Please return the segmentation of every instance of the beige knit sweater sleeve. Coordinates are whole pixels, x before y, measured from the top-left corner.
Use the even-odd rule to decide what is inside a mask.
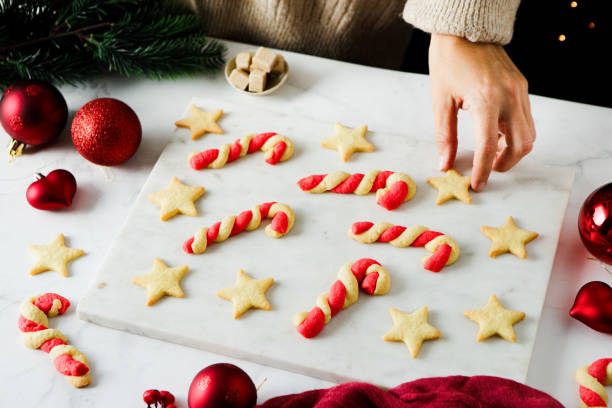
[[[429,33],[450,34],[465,38],[474,42],[486,42],[504,44],[510,43],[513,32],[514,21],[520,0],[408,0],[405,5],[403,13],[404,20],[418,28]]]

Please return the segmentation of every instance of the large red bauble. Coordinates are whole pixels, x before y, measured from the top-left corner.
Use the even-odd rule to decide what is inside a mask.
[[[578,226],[581,238],[585,246],[595,257],[604,262],[612,265],[612,183],[609,183],[596,190],[585,200],[579,213]]]
[[[46,176],[38,174],[39,179],[31,184],[26,191],[26,196],[27,200],[32,207],[42,210],[53,210],[70,206],[77,188],[76,180],[70,172],[62,169],[58,169],[51,172]]]
[[[188,408],[251,408],[255,406],[257,397],[257,392],[255,386],[249,376],[241,369],[235,365],[224,363],[219,363],[207,367],[196,374],[190,386],[188,394]]]
[[[593,281],[586,284],[579,290],[574,303],[569,313],[572,317],[580,321],[595,330],[605,333],[612,334],[612,287],[605,283],[600,281]]]
[[[99,165],[112,166],[125,162],[134,155],[141,141],[142,131],[140,122],[135,112],[126,104],[116,99],[110,98],[99,98],[91,101],[82,106],[74,117],[71,130],[73,143],[80,154],[89,161]]]
[[[65,100],[57,88],[46,82],[34,80],[23,80],[9,86],[5,91],[0,102],[0,122],[7,133],[14,139],[22,143],[30,145],[39,145],[49,142],[60,134],[66,124],[68,111]]]

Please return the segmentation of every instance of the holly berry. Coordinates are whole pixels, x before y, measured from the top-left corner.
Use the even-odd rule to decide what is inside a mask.
[[[149,406],[155,404],[160,401],[160,393],[158,390],[154,389],[148,389],[150,390],[146,390],[143,394],[143,399],[145,403]]]
[[[160,391],[159,394],[160,397],[158,401],[165,407],[167,408],[174,403],[175,399],[175,397],[170,392],[166,391]]]

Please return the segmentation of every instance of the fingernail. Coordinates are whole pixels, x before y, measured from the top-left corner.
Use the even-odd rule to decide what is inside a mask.
[[[484,182],[480,182],[476,187],[476,191],[479,192],[483,191],[486,185],[486,182],[482,181]]]
[[[442,155],[439,159],[439,170],[443,170],[444,169],[445,159]]]

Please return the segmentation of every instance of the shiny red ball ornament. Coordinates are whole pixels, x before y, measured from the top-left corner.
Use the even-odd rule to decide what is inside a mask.
[[[66,101],[57,88],[47,82],[34,80],[23,80],[11,85],[5,90],[0,103],[0,122],[5,130],[13,140],[9,145],[11,156],[19,155],[26,145],[38,146],[50,142],[60,134],[66,125],[68,112]]]
[[[594,191],[584,202],[579,214],[578,225],[579,231],[582,241],[591,254],[603,262],[612,265],[612,183],[609,183]]]
[[[612,334],[612,287],[605,283],[600,281],[593,281],[582,286],[577,295],[574,304],[569,313],[572,317],[580,321],[595,330],[605,333]]]
[[[188,394],[188,408],[251,408],[255,406],[257,397],[257,392],[255,386],[249,376],[241,369],[235,365],[224,363],[219,363],[208,366],[196,374],[190,386]]]
[[[142,135],[142,130],[140,122],[135,112],[126,104],[116,99],[110,98],[99,98],[89,102],[80,108],[73,119],[71,131],[73,144],[82,156],[93,163],[106,166],[118,165],[126,161],[134,155],[140,144]]]
[[[77,186],[74,176],[68,170],[59,169],[51,172],[46,176],[42,174],[38,173],[38,179],[29,186],[26,191],[26,198],[29,204],[33,207],[42,210],[53,210],[68,207],[72,204],[72,200],[76,192]]]

